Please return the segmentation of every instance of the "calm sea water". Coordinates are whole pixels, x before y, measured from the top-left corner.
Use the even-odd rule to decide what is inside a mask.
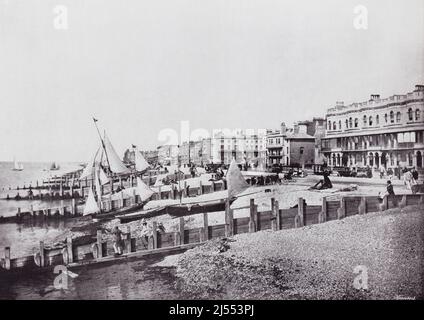
[[[0,224],[0,257],[3,257],[4,247],[11,246],[11,253],[12,257],[17,257],[32,254],[34,249],[38,247],[39,241],[49,242],[61,233],[69,229],[70,225],[69,223],[55,221],[34,225],[26,225],[10,223],[4,224]],[[8,193],[10,197],[14,197],[19,191],[21,195],[25,195],[26,191],[20,190],[21,191],[14,190],[17,186],[30,185],[35,186],[38,179],[40,186],[42,181],[54,176],[59,175],[79,169],[80,167],[78,163],[58,163],[61,169],[54,171],[49,170],[51,163],[35,162],[23,162],[24,171],[12,171],[13,162],[0,162],[0,199],[5,198]],[[0,200],[0,216],[8,216],[15,215],[19,206],[24,211],[33,205],[35,209],[59,206],[60,201],[28,201]]]

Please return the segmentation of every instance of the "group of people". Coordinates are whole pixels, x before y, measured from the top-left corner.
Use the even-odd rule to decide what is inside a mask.
[[[106,232],[112,234],[113,238],[113,247],[115,256],[119,256],[123,254],[124,249],[125,245],[125,242],[123,238],[124,234],[116,225],[112,230],[105,229]],[[139,233],[139,236],[144,249],[149,249],[149,240],[153,235],[153,227],[147,223],[146,219],[142,219],[141,224],[141,229]],[[157,226],[157,232],[163,232],[166,230],[161,222]]]
[[[414,166],[412,169],[408,170],[409,169],[404,170],[403,176],[404,182],[404,183],[410,191],[411,189],[412,191],[412,186],[418,184],[419,174],[417,170],[416,170]]]

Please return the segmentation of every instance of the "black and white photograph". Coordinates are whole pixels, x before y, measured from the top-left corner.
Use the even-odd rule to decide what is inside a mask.
[[[154,307],[168,317],[221,317],[255,318],[260,312],[255,302],[274,300],[284,306],[286,300],[414,300],[424,300],[424,2],[420,0],[91,0],[0,0],[0,300],[161,300],[171,307]],[[213,308],[200,305],[202,301],[215,301]]]

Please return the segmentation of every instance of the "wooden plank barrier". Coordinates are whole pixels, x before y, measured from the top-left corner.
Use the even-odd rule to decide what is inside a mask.
[[[371,211],[368,206],[384,210],[394,207],[420,203],[423,199],[423,195],[399,195],[382,199],[375,197],[344,197],[337,201],[329,201],[324,197],[321,205],[306,205],[303,199],[299,197],[297,208],[279,209],[278,201],[271,199],[271,210],[258,212],[257,205],[251,198],[249,207],[249,216],[234,219],[233,211],[245,208],[237,208],[228,210],[227,215],[228,223],[219,225],[208,225],[208,213],[203,213],[203,226],[192,229],[185,229],[184,217],[179,218],[178,232],[158,232],[156,220],[152,222],[153,236],[149,238],[148,252],[155,252],[164,248],[171,250],[178,247],[196,244],[212,239],[235,234],[248,233],[268,229],[277,230],[305,226],[325,222],[329,216],[333,219],[358,214],[363,214]],[[5,248],[4,258],[1,262],[1,267],[7,270],[24,267],[28,268],[53,266],[59,264],[71,265],[100,261],[113,256],[114,252],[112,245],[114,241],[102,241],[102,231],[98,230],[95,238],[88,235],[74,240],[69,236],[62,247],[49,248],[41,241],[39,245],[39,250],[35,256],[28,256],[10,259],[10,247]],[[132,255],[136,252],[146,251],[146,247],[142,243],[141,239],[133,238],[128,225],[125,235],[125,255]],[[231,228],[227,227],[231,219]],[[38,215],[43,211],[37,210]]]

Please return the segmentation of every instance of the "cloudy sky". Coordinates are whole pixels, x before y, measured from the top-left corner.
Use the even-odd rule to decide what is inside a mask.
[[[133,143],[142,148],[154,148],[159,144],[158,133],[169,127],[179,132],[180,121],[189,119],[191,128],[277,128],[282,120],[289,124],[294,121],[325,115],[325,110],[340,99],[348,103],[367,100],[372,92],[383,95],[403,94],[414,89],[415,84],[424,83],[424,4],[422,0],[325,1],[239,0],[72,0],[50,1],[0,0],[0,160],[11,160],[14,156],[23,161],[43,161],[56,160],[87,161],[99,141],[91,119],[93,115],[98,118],[101,129],[106,129],[117,150],[121,152]],[[368,11],[368,30],[354,29],[354,7],[364,5]],[[55,28],[57,16],[53,9],[59,4],[67,7],[68,28],[64,30]]]

